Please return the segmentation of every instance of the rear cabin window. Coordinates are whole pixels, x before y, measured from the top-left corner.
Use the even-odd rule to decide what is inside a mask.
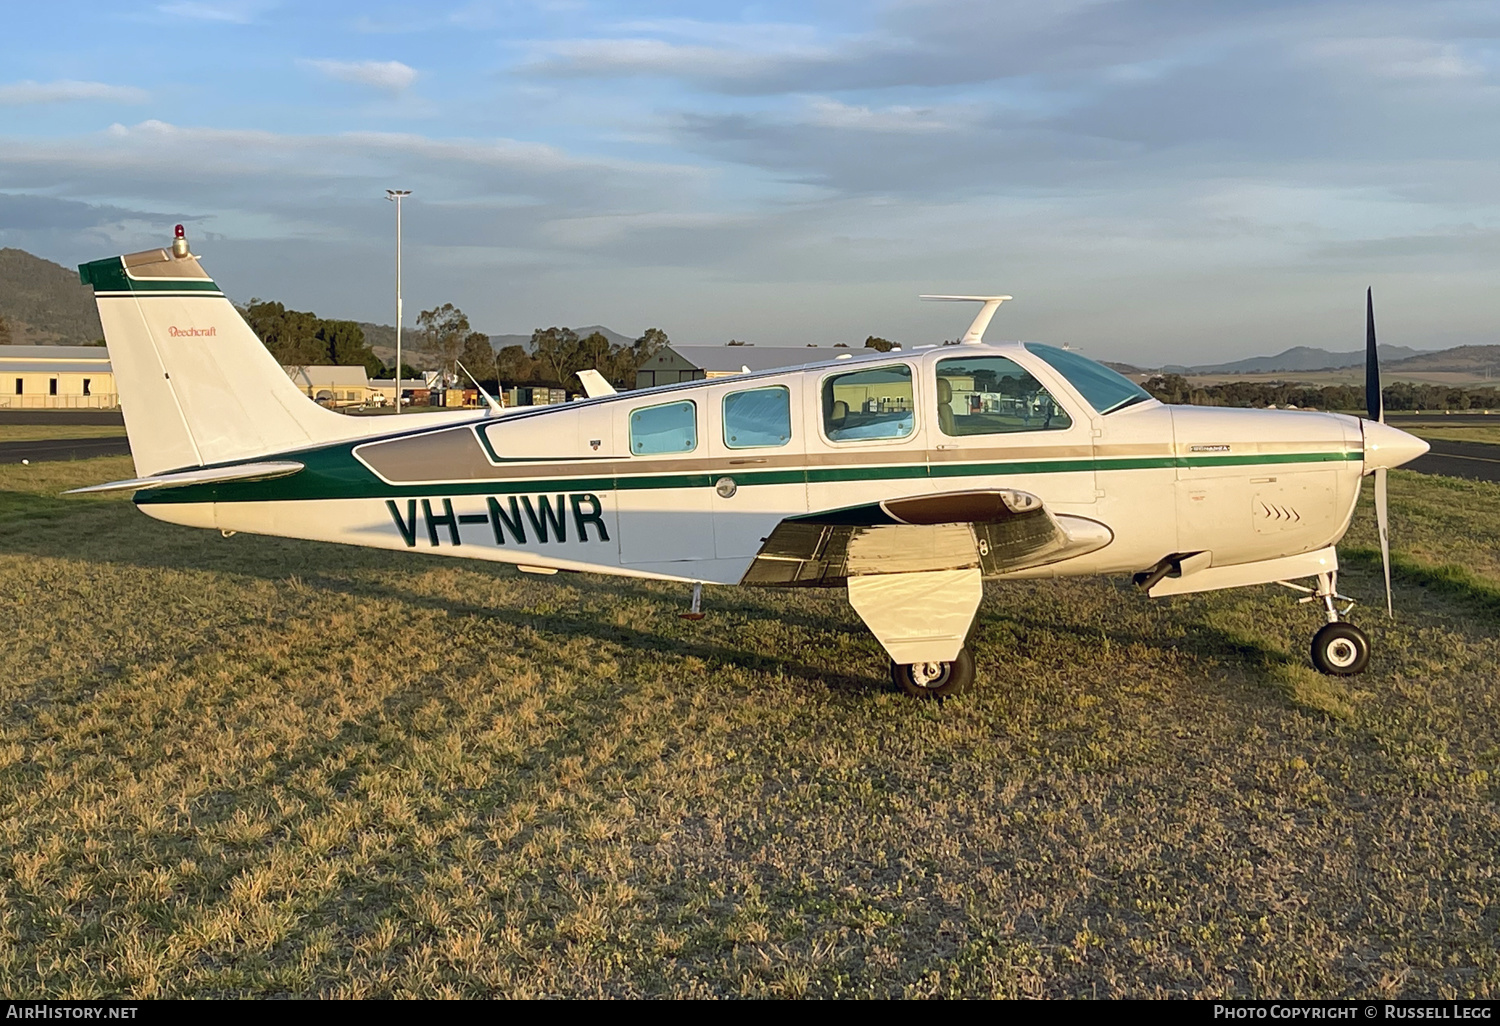
[[[726,395],[723,401],[723,438],[727,448],[735,449],[785,446],[791,439],[790,395],[787,387],[775,386],[736,392]]]
[[[822,407],[825,436],[832,441],[845,441],[904,438],[912,434],[915,428],[912,374],[908,365],[900,364],[866,369],[830,376],[823,381]]]
[[[937,424],[942,433],[949,436],[984,435],[1066,429],[1072,426],[1072,420],[1042,384],[1030,373],[1008,358],[987,356],[968,359],[946,359],[937,364]]]
[[[629,423],[631,451],[635,456],[692,452],[697,446],[696,423],[696,406],[690,400],[638,409],[632,412]]]

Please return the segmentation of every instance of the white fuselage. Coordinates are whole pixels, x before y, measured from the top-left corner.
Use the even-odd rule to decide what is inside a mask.
[[[728,584],[740,581],[769,533],[785,518],[924,494],[1007,487],[1038,495],[1051,511],[1101,522],[1114,540],[1099,550],[1013,576],[1054,576],[1138,571],[1174,554],[1208,552],[1215,567],[1314,551],[1336,543],[1347,528],[1365,468],[1362,421],[1337,414],[1164,406],[1152,399],[1100,416],[1066,377],[1024,346],[978,344],[865,355],[780,371],[693,382],[433,428],[412,417],[399,434],[307,452],[311,479],[327,483],[286,495],[225,492],[216,502],[137,498],[143,510],[160,519],[188,525],[508,562],[525,566]],[[937,373],[940,360],[1003,355],[1037,378],[1067,415],[1007,433],[955,435],[944,430],[940,404],[1001,402],[975,392],[956,398]],[[898,438],[829,437],[829,379],[849,371],[903,367],[910,376],[910,432]],[[758,445],[726,437],[726,411],[748,390],[785,388],[790,435]],[[668,414],[692,420],[672,452],[644,451],[642,424],[669,405]],[[888,400],[872,393],[856,402],[879,411]]]

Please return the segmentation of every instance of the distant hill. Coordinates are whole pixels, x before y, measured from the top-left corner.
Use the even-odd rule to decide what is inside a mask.
[[[0,247],[0,316],[7,324],[10,343],[25,345],[85,345],[97,342],[103,335],[91,289],[81,284],[77,272],[18,249]]]
[[[1191,366],[1169,365],[1162,369],[1169,372],[1184,374],[1256,374],[1332,370],[1364,365],[1364,349],[1347,352],[1333,352],[1319,348],[1297,346],[1274,356],[1254,357],[1225,363]],[[1380,345],[1378,349],[1382,366],[1432,354],[1403,346]]]
[[[1470,373],[1489,371],[1493,373],[1500,372],[1500,345],[1467,345],[1441,351],[1423,353],[1387,364],[1382,361],[1382,369],[1397,369],[1404,372],[1447,372]]]

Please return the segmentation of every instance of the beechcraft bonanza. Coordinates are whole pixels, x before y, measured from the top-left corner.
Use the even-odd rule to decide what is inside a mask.
[[[1301,590],[1327,619],[1312,641],[1312,660],[1325,674],[1359,674],[1371,656],[1367,635],[1344,619],[1335,546],[1349,526],[1363,477],[1373,475],[1389,596],[1385,472],[1426,452],[1427,443],[1383,423],[1372,311],[1367,326],[1369,416],[1163,405],[1124,377],[1069,350],[1031,343],[987,344],[982,335],[1005,296],[931,297],[983,304],[960,344],[889,352],[850,352],[809,365],[615,394],[600,377],[585,375],[588,400],[524,411],[460,411],[399,419],[349,417],[321,408],[301,394],[193,256],[180,230],[172,247],[83,264],[80,277],[95,290],[138,477],[78,491],[127,490],[149,516],[177,524],[505,562],[533,572],[582,571],[693,583],[695,613],[702,584],[840,588],[891,658],[893,681],[913,695],[947,697],[971,683],[975,665],[966,645],[986,580],[1129,574],[1153,597],[1280,582]]]

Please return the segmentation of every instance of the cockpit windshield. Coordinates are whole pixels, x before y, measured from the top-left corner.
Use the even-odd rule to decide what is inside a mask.
[[[1152,398],[1149,393],[1117,372],[1072,351],[1041,344],[1027,343],[1025,349],[1035,354],[1060,373],[1099,414],[1105,415]]]

